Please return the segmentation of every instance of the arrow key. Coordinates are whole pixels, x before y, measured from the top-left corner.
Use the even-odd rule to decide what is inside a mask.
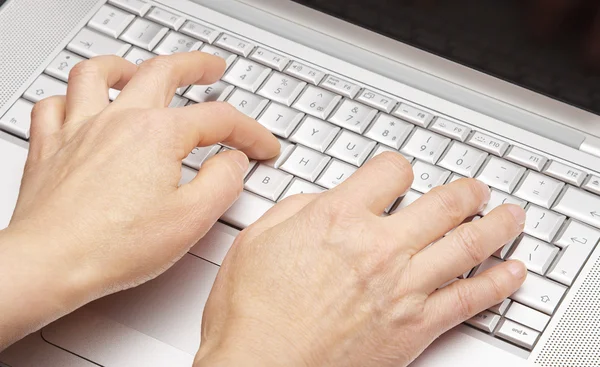
[[[43,74],[37,78],[24,94],[24,98],[25,98],[35,103],[43,99],[51,96],[60,95],[66,95],[67,89],[67,84],[63,82]]]

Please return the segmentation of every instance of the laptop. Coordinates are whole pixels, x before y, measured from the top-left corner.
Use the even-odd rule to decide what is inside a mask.
[[[283,198],[301,192],[320,192],[335,187],[371,157],[388,150],[401,152],[414,164],[415,180],[411,190],[389,209],[393,211],[402,209],[433,188],[464,176],[479,178],[492,188],[492,200],[481,216],[502,203],[515,203],[527,209],[526,232],[465,276],[472,276],[507,259],[520,259],[530,270],[525,284],[514,295],[440,337],[411,365],[417,367],[478,366],[600,366],[600,251],[596,246],[600,238],[600,75],[595,68],[586,29],[592,29],[593,10],[574,3],[565,8],[535,7],[536,2],[489,0],[424,1],[354,0],[73,0],[60,1],[8,0],[0,10],[0,226],[7,226],[16,201],[27,152],[31,106],[42,98],[65,93],[69,70],[78,62],[100,54],[114,54],[138,64],[156,55],[200,49],[224,58],[229,66],[223,78],[212,86],[192,86],[178,90],[170,107],[217,100],[229,102],[270,129],[282,142],[282,153],[270,162],[253,162],[242,195],[201,242],[164,275],[139,287],[100,299],[34,333],[0,353],[1,366],[190,366],[199,345],[202,311],[220,264],[237,234]],[[219,145],[196,149],[182,164],[182,183],[192,179],[204,160],[225,148]],[[309,168],[295,163],[310,156],[320,163]],[[305,133],[313,129],[325,132],[320,135]]]

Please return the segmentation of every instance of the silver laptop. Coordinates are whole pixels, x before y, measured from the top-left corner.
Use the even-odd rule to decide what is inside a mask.
[[[222,80],[211,86],[182,87],[173,98],[172,107],[218,100],[227,101],[268,128],[282,141],[282,155],[269,162],[254,162],[241,197],[204,239],[166,274],[143,286],[96,301],[33,334],[0,354],[0,366],[190,366],[199,345],[202,310],[220,265],[235,236],[281,199],[299,192],[320,192],[336,186],[374,155],[390,150],[401,151],[414,164],[415,180],[411,190],[389,209],[400,210],[434,187],[463,176],[477,177],[493,188],[490,207],[515,202],[528,210],[525,233],[465,276],[471,276],[506,259],[521,259],[530,270],[525,284],[517,293],[438,339],[413,365],[418,367],[475,366],[600,366],[600,250],[596,249],[600,236],[600,74],[586,67],[582,27],[571,31],[565,19],[554,32],[534,32],[536,19],[522,1],[460,0],[450,2],[367,0],[68,0],[60,1],[8,0],[0,9],[0,229],[8,224],[17,196],[27,150],[31,107],[40,99],[65,92],[69,71],[79,61],[101,54],[115,54],[136,63],[161,54],[199,49],[223,57],[229,66]],[[204,160],[224,149],[219,145],[197,149],[184,161],[182,181],[191,179]],[[297,164],[310,158],[316,165]]]

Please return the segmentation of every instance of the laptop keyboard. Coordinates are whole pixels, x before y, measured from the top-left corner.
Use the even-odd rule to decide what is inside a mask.
[[[415,179],[410,191],[387,208],[386,213],[392,214],[413,202],[433,188],[463,177],[475,177],[492,187],[491,203],[479,214],[484,216],[497,206],[507,203],[520,205],[528,211],[524,234],[499,250],[482,264],[461,277],[471,277],[507,259],[519,259],[527,265],[529,274],[523,286],[513,296],[466,322],[474,328],[528,350],[532,349],[600,238],[600,178],[539,153],[524,148],[446,116],[441,116],[385,93],[283,54],[268,47],[139,0],[110,0],[97,13],[0,119],[0,129],[27,140],[29,136],[30,115],[34,102],[53,95],[65,95],[69,72],[75,64],[91,57],[108,54],[117,55],[137,64],[155,56],[197,50],[214,54],[226,60],[227,71],[221,80],[210,86],[191,86],[179,88],[170,105],[176,107],[211,101],[226,101],[248,116],[256,119],[278,137],[282,146],[280,155],[266,162],[252,162],[246,176],[245,189],[240,198],[222,217],[222,221],[238,228],[246,228],[280,200],[297,193],[319,193],[339,185],[368,160],[385,151],[399,151],[413,164]],[[205,160],[229,147],[215,145],[195,149],[184,161],[185,166],[197,171]],[[118,91],[110,90],[110,99],[116,99]]]

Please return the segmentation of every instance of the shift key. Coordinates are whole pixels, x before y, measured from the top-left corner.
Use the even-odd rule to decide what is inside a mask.
[[[551,315],[554,313],[558,305],[566,292],[567,288],[562,285],[544,278],[538,275],[529,272],[525,281],[519,290],[513,294],[510,298],[518,302],[545,313]]]

